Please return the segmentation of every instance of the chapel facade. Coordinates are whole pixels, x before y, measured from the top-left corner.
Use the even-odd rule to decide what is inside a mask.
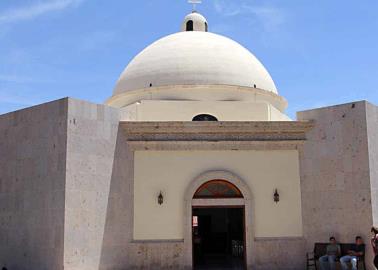
[[[304,270],[306,263],[306,252],[311,251],[315,242],[326,242],[331,234],[345,242],[353,242],[355,235],[362,235],[368,245],[370,227],[378,221],[378,110],[375,105],[362,101],[299,112],[293,121],[284,113],[288,103],[279,93],[272,78],[261,62],[248,50],[231,39],[209,32],[210,27],[205,17],[195,11],[185,17],[180,32],[164,37],[147,47],[129,63],[117,82],[112,96],[103,104],[95,104],[70,98],[66,98],[0,116],[0,266],[10,269],[68,270],[163,269],[223,269]],[[372,251],[367,246],[367,269],[372,270]]]

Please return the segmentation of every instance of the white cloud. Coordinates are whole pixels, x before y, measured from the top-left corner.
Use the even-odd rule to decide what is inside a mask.
[[[218,0],[214,0],[214,8],[216,12],[225,17],[244,16],[250,20],[257,21],[262,24],[264,30],[269,31],[273,31],[277,29],[281,25],[285,22],[285,15],[282,9],[271,6],[264,5],[264,6],[253,5],[249,2],[245,1],[237,1]]]
[[[222,16],[226,16],[229,17],[239,15],[241,12],[242,14],[241,5],[237,5],[231,1],[221,0],[214,0],[214,5],[215,11],[222,15]]]
[[[66,8],[79,6],[78,5],[85,0],[51,0],[47,1],[38,1],[33,5],[22,7],[7,10],[0,14],[0,24],[12,23],[21,21],[30,20],[47,13],[66,9]]]

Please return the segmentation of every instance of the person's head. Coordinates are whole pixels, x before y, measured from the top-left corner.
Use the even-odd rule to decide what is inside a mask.
[[[378,233],[378,227],[373,227],[372,226],[371,231],[374,235],[377,235]]]
[[[336,240],[334,236],[331,236],[329,239],[330,243],[332,244],[336,244]]]
[[[355,241],[357,245],[359,245],[363,244],[363,241],[361,236],[356,236]]]

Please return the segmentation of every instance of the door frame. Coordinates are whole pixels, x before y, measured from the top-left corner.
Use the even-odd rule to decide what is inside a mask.
[[[208,171],[201,174],[194,179],[188,186],[185,193],[185,200],[184,198],[185,209],[183,218],[184,220],[184,263],[187,268],[193,268],[192,221],[192,206],[202,206],[206,207],[213,206],[219,206],[223,207],[228,206],[244,206],[244,216],[245,220],[244,224],[245,238],[245,253],[246,269],[251,269],[255,261],[255,256],[253,256],[255,248],[253,214],[254,214],[252,194],[247,184],[239,177],[235,174],[227,171]],[[243,198],[205,199],[193,199],[193,197],[198,188],[205,183],[215,179],[222,179],[233,184],[241,191]]]

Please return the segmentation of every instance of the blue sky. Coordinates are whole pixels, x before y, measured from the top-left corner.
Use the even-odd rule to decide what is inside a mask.
[[[178,31],[185,15],[192,10],[186,0],[149,0],[129,1],[111,0],[0,0],[0,114],[67,96],[100,103],[110,96],[116,80],[129,61],[140,51],[158,38]],[[295,111],[365,99],[378,105],[378,1],[326,0],[204,0],[198,9],[209,20],[209,30],[232,38],[251,50],[264,64],[272,76],[281,95],[289,101],[288,114],[294,118]]]

